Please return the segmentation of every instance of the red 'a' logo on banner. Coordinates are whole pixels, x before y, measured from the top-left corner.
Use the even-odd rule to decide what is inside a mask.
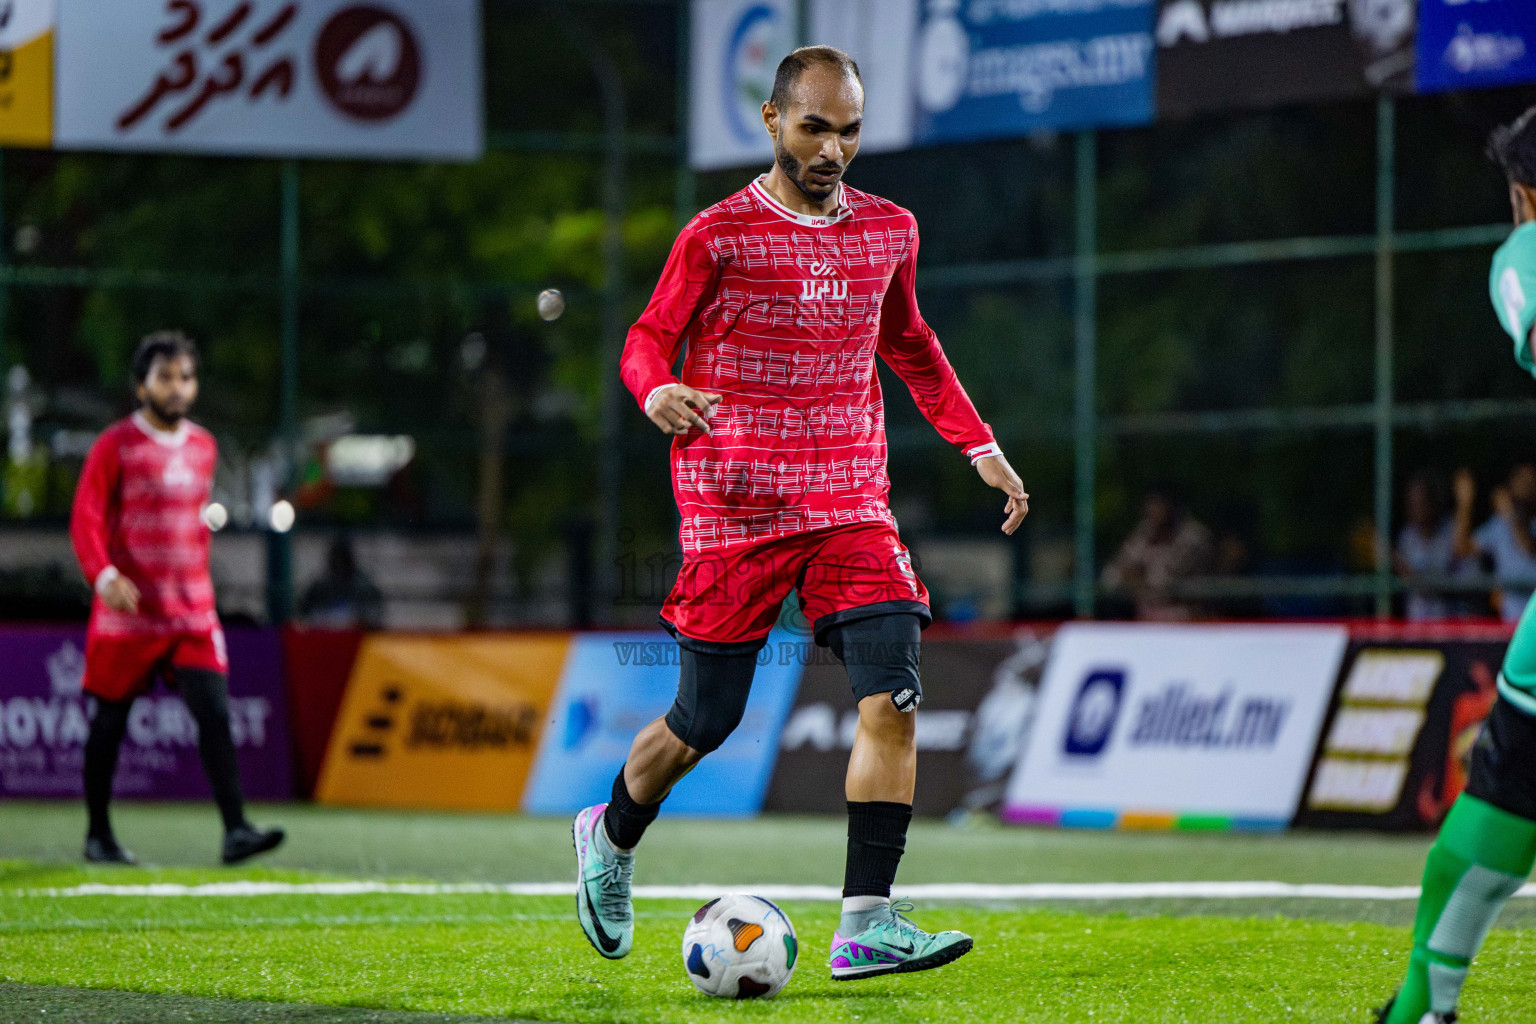
[[[344,8],[329,19],[320,32],[315,47],[316,70],[324,95],[343,114],[362,121],[384,121],[403,112],[415,97],[421,78],[420,50],[408,24],[398,16],[376,5],[360,4]]]

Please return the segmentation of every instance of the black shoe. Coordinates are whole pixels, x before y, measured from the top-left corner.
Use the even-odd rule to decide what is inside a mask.
[[[272,850],[284,841],[285,833],[282,828],[260,829],[247,824],[228,831],[223,840],[221,856],[222,862],[227,865],[238,863],[256,855]]]
[[[84,854],[86,861],[93,863],[132,865],[137,865],[137,858],[129,851],[120,846],[112,836],[104,837],[88,836],[85,843]]]

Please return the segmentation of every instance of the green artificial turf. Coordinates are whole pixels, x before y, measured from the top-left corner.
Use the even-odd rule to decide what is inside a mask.
[[[991,826],[956,828],[937,821],[918,820],[912,826],[900,875],[904,882],[982,881],[999,883],[1104,881],[1253,880],[1391,885],[1416,884],[1431,837],[1312,833],[1285,834],[1153,833],[1060,831]],[[570,820],[487,814],[445,814],[363,811],[297,805],[254,807],[253,819],[286,827],[289,843],[259,863],[354,877],[388,876],[481,881],[564,881],[571,875]],[[781,817],[704,821],[663,816],[647,835],[637,866],[637,884],[688,884],[701,881],[841,884],[847,822],[833,817]],[[120,803],[113,808],[117,836],[147,863],[168,866],[209,866],[217,863],[219,822],[211,805]],[[0,857],[61,864],[78,864],[84,829],[84,810],[75,803],[0,803]]]
[[[261,817],[290,825],[292,842],[260,866],[223,869],[205,865],[211,824],[206,808],[123,806],[118,832],[159,868],[87,868],[77,864],[78,808],[15,804],[0,806],[0,900],[0,983],[0,1021],[106,1020],[224,1020],[414,1023],[413,1012],[503,1019],[624,1024],[757,1019],[783,1021],[1311,1022],[1364,1022],[1398,981],[1408,942],[1411,902],[1193,900],[1015,906],[924,905],[913,916],[929,928],[962,928],[977,937],[974,952],[939,971],[840,984],[828,979],[824,950],[837,919],[835,903],[786,903],[805,950],[790,988],[772,1002],[737,1004],[704,998],[685,979],[679,945],[690,902],[639,900],[636,951],[621,963],[601,960],[578,932],[569,897],[456,894],[193,896],[57,896],[40,892],[94,882],[125,884],[378,878],[508,882],[566,880],[572,870],[566,822],[499,816],[410,815],[264,807]],[[905,883],[1260,879],[1398,885],[1417,881],[1425,837],[1140,835],[954,829],[926,822],[914,830],[900,880]],[[638,883],[708,882],[745,890],[755,882],[830,883],[840,878],[843,823],[822,819],[765,819],[753,822],[661,822],[642,850]],[[1533,1020],[1536,900],[1516,899],[1477,963],[1463,1006],[1466,1024]]]
[[[1406,939],[1402,928],[1279,918],[1140,918],[1012,909],[930,908],[919,920],[967,930],[977,937],[977,950],[951,966],[931,973],[843,983],[829,981],[822,952],[836,918],[834,905],[787,904],[806,945],[792,985],[775,1001],[744,1007],[707,999],[694,992],[682,969],[678,940],[691,904],[642,900],[635,952],[622,963],[600,960],[573,926],[567,898],[491,896],[268,897],[223,899],[49,898],[11,896],[5,899],[0,976],[10,981],[300,1004],[323,1004],[575,1022],[679,1022],[746,1018],[789,1022],[837,1020],[922,1021],[1356,1021],[1394,985]],[[1536,932],[1499,931],[1482,957],[1466,1000],[1467,1020],[1494,1022],[1529,1021],[1532,994],[1526,966],[1536,952]]]

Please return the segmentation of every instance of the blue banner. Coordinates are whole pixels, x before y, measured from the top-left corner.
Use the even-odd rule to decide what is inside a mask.
[[[676,696],[679,674],[678,647],[669,635],[659,632],[578,634],[573,640],[524,800],[525,812],[563,815],[610,799],[613,778],[625,761],[635,734],[667,711]],[[664,807],[670,815],[746,816],[760,811],[775,762],[779,736],[795,698],[809,638],[775,633],[761,653],[744,719],[731,737],[676,786]],[[841,775],[827,782],[841,789]]]
[[[1440,92],[1458,89],[1498,86],[1536,81],[1536,3],[1531,0],[1421,0],[1417,60],[1417,84],[1420,92]]]
[[[1154,111],[1153,82],[1155,0],[932,0],[924,6],[915,57],[916,141],[921,144],[1015,136],[1039,130],[1135,125],[1151,122]]]

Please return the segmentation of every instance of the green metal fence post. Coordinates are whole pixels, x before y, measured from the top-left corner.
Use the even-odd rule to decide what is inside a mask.
[[[1098,429],[1096,403],[1097,229],[1097,149],[1095,132],[1082,132],[1076,139],[1076,217],[1074,370],[1075,374],[1074,427],[1075,483],[1074,521],[1075,539],[1074,605],[1078,617],[1093,616],[1096,587],[1095,553],[1096,449]]]
[[[1377,618],[1388,618],[1391,613],[1393,582],[1391,555],[1393,480],[1394,376],[1394,264],[1395,192],[1395,102],[1384,93],[1377,102],[1377,175],[1375,291],[1374,443],[1375,601]]]
[[[281,179],[280,272],[281,296],[279,425],[280,440],[285,466],[284,490],[288,489],[297,478],[299,450],[298,401],[298,366],[300,273],[299,170],[297,162],[290,159],[282,163]],[[292,616],[294,588],[292,557],[292,533],[268,530],[267,616],[274,623],[286,622]],[[260,517],[265,510],[256,510]]]

